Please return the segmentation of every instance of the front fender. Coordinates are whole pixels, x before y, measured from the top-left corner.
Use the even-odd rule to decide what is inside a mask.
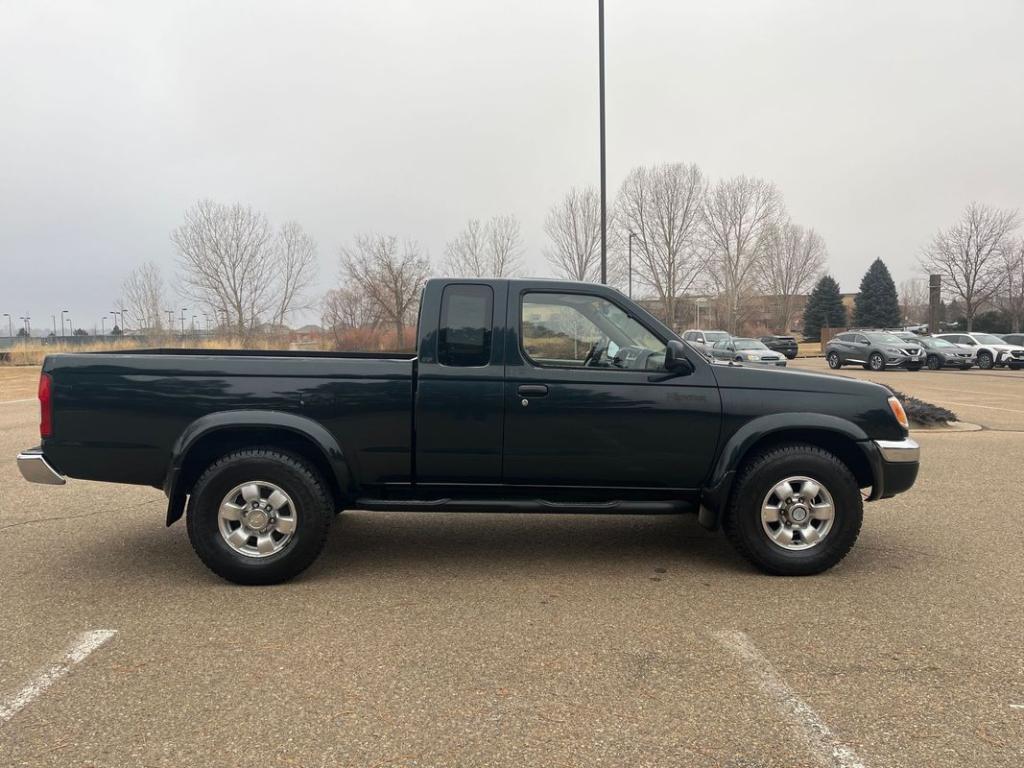
[[[754,446],[763,439],[786,432],[803,433],[814,431],[841,435],[859,443],[870,439],[861,427],[844,418],[815,412],[789,412],[769,414],[755,418],[745,423],[731,435],[725,443],[702,491],[699,520],[703,526],[714,530],[718,525],[721,512],[727,505],[732,491],[733,481],[745,457]]]
[[[321,424],[307,417],[287,412],[258,410],[233,410],[208,414],[190,423],[181,434],[172,447],[170,465],[164,483],[164,490],[169,500],[166,523],[169,527],[184,514],[185,500],[189,490],[182,481],[182,470],[192,449],[203,439],[218,432],[257,429],[283,430],[297,435],[311,442],[320,452],[333,474],[333,480],[343,496],[353,495],[354,489],[354,478],[349,464],[336,438]]]

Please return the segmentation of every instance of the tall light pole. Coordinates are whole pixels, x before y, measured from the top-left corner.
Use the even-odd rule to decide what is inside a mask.
[[[65,334],[64,331],[65,324],[64,315],[70,312],[66,309],[61,311],[60,315],[61,317],[61,337],[63,338]]]
[[[164,310],[168,317],[168,327],[169,331],[173,331],[173,310]]]
[[[181,314],[180,318],[181,326],[181,334],[184,338],[184,325],[185,313],[188,308],[181,308]]]
[[[30,316],[20,316],[19,318],[23,323],[24,327],[26,331],[26,344],[27,344],[31,335],[30,320]]]
[[[628,242],[628,295],[631,300],[632,298],[632,246],[633,240],[637,237],[635,233],[629,231]]]
[[[606,198],[605,103],[604,31],[604,0],[598,0],[599,50],[599,114],[600,130],[600,185],[601,207],[601,284],[607,284],[607,214]]]
[[[123,318],[119,320],[118,316],[119,314],[118,310],[114,309],[116,310],[111,310],[110,314],[111,314],[116,327],[120,330],[120,331],[123,336]]]
[[[105,315],[101,317],[101,322],[102,336],[106,337],[105,324]]]
[[[3,316],[8,318],[9,324],[9,336],[13,343],[13,324],[11,316],[9,313],[3,313]]]
[[[122,307],[120,312],[121,316],[121,324],[123,334],[126,330],[125,323],[125,319],[124,317],[127,312],[125,308]]]
[[[74,333],[73,322],[69,315],[66,321],[70,330],[71,330],[71,334],[70,335],[74,336]],[[62,328],[62,333],[63,331],[63,326]]]

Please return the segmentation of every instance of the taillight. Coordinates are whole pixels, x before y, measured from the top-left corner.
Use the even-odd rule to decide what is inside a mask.
[[[40,434],[42,438],[47,438],[52,437],[53,430],[52,417],[52,380],[50,375],[43,373],[40,377],[38,391],[38,396],[40,403]]]

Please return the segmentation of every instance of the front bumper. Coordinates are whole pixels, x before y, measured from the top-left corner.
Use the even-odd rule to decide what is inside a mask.
[[[919,469],[920,455],[919,443],[908,437],[901,440],[876,440],[861,444],[864,449],[871,468],[874,481],[868,501],[891,497],[910,489],[916,480]]]
[[[64,485],[66,481],[65,477],[55,470],[49,463],[39,448],[35,448],[20,452],[17,457],[17,465],[23,477],[28,481],[34,483],[53,485]]]

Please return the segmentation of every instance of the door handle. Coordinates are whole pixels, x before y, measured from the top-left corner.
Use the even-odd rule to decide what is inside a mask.
[[[548,389],[547,385],[520,385],[517,390],[518,395],[526,397],[531,396],[537,397],[544,396],[548,393]]]

